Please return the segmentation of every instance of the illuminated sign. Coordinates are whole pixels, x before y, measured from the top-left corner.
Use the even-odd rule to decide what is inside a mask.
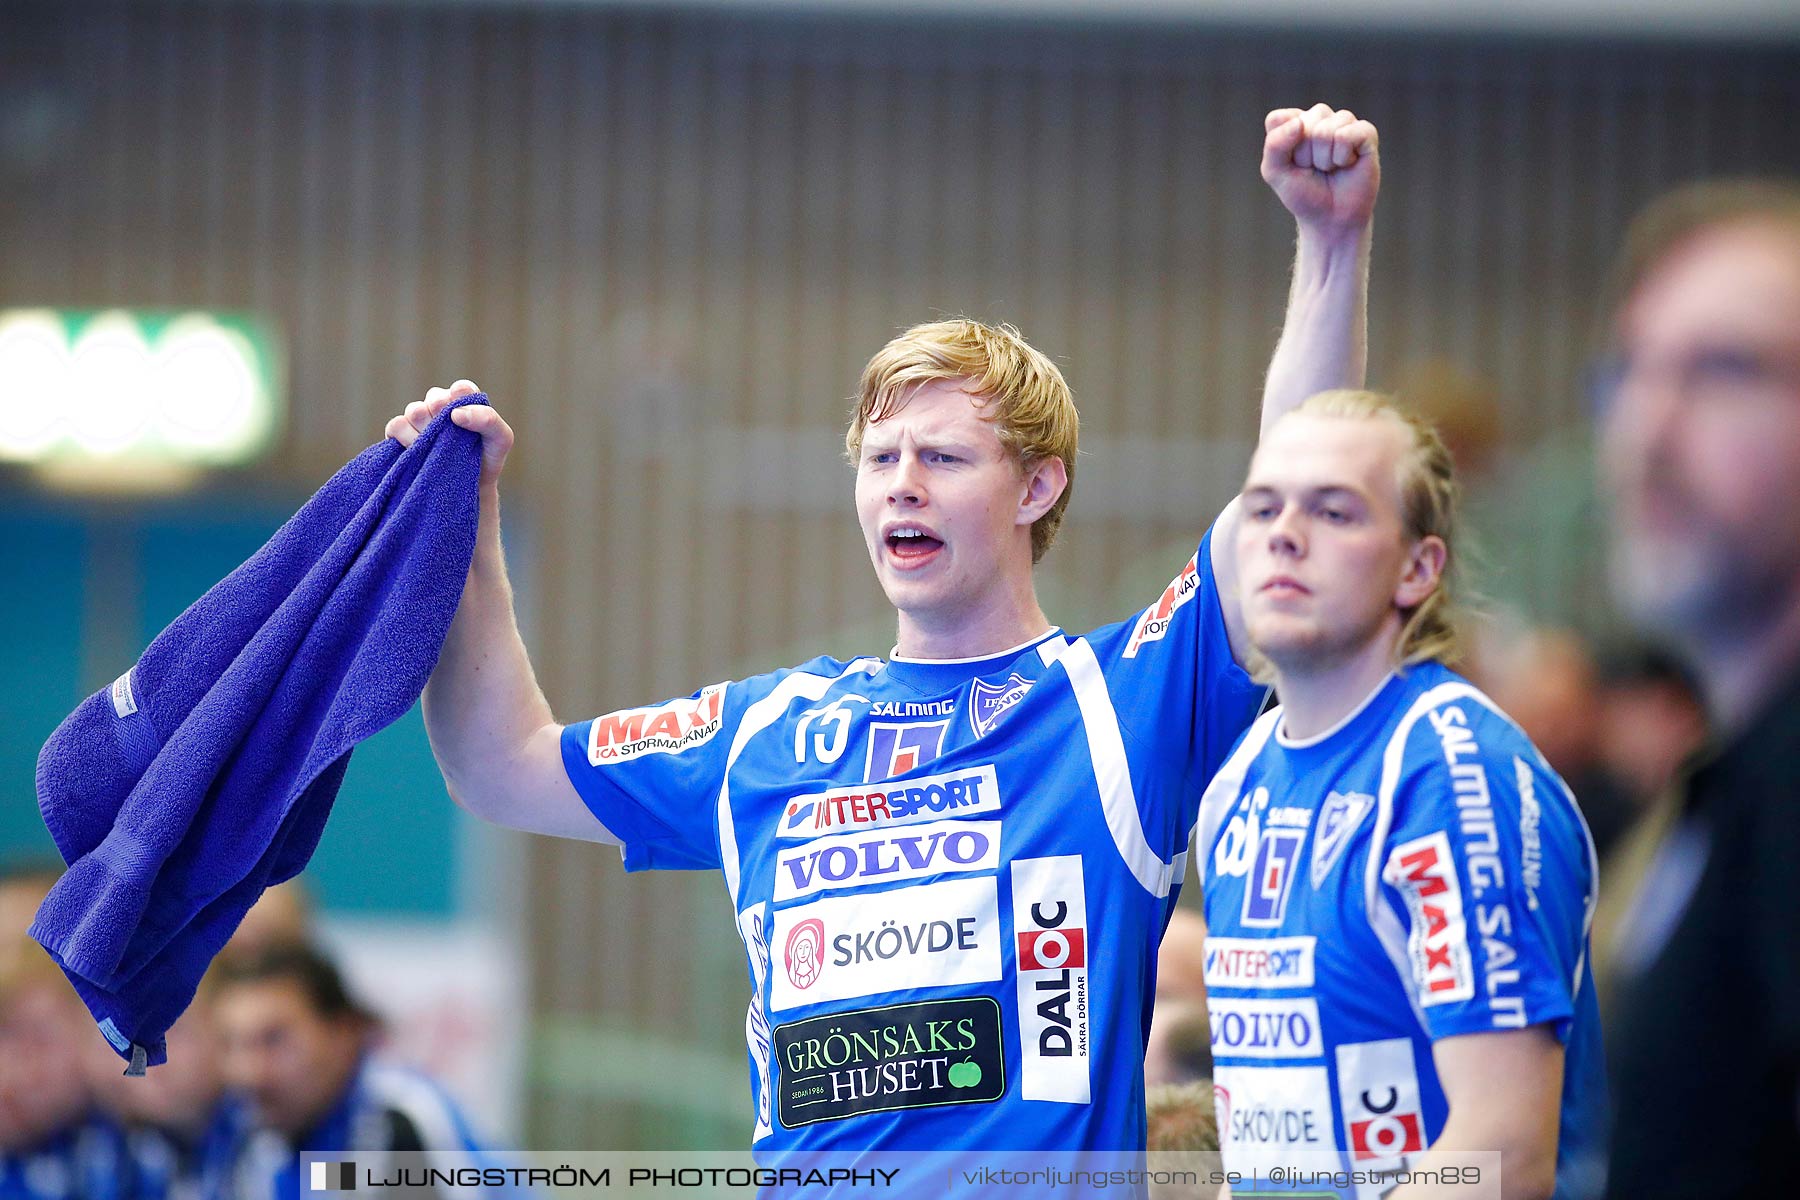
[[[276,339],[264,324],[244,315],[186,311],[0,309],[0,461],[52,464],[83,461],[214,466],[246,462],[267,448],[277,427],[280,371]]]

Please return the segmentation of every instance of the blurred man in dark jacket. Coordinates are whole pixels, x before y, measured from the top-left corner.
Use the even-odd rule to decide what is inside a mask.
[[[1628,614],[1680,647],[1700,681],[1717,735],[1716,745],[1683,782],[1679,811],[1646,874],[1616,947],[1620,985],[1611,1048],[1617,1105],[1609,1193],[1619,1198],[1793,1196],[1800,1175],[1800,500],[1800,185],[1712,184],[1676,191],[1643,215],[1629,237],[1611,303],[1610,347],[1600,379],[1602,467],[1613,503],[1615,589]]]

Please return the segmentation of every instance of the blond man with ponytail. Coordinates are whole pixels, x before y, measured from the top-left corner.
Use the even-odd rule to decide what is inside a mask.
[[[1514,1199],[1598,1194],[1605,1146],[1604,1088],[1595,993],[1584,969],[1596,883],[1593,847],[1572,796],[1529,741],[1492,702],[1445,664],[1458,650],[1452,587],[1457,487],[1448,451],[1434,431],[1389,398],[1360,390],[1315,394],[1267,430],[1238,501],[1237,596],[1260,677],[1274,685],[1281,705],[1264,714],[1243,738],[1205,792],[1195,837],[1209,933],[1207,976],[1222,1148],[1227,1168],[1248,1174],[1276,1167],[1317,1173],[1285,1184],[1339,1189],[1357,1171],[1403,1199],[1457,1193],[1478,1178]],[[1449,1193],[1416,1189],[1426,1177],[1460,1185]]]
[[[1434,428],[1390,397],[1376,392],[1342,389],[1315,394],[1295,409],[1293,416],[1316,419],[1297,428],[1333,428],[1335,422],[1373,422],[1397,432],[1401,442],[1396,461],[1397,513],[1405,537],[1420,556],[1412,587],[1393,598],[1400,621],[1393,647],[1393,662],[1403,666],[1430,660],[1457,663],[1464,649],[1453,585],[1459,572],[1451,552],[1460,493],[1450,453]],[[1258,653],[1257,671],[1263,682],[1274,682],[1270,662]],[[1279,635],[1272,629],[1264,635],[1274,641]],[[1330,458],[1335,447],[1320,448]]]

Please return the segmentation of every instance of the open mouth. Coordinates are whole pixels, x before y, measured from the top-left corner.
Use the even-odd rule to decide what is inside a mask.
[[[944,546],[942,541],[920,529],[902,527],[889,531],[884,539],[891,555],[902,563],[919,563],[929,558]]]

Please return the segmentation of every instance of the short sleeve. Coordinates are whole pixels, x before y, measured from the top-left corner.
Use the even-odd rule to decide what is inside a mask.
[[[1153,601],[1133,619],[1089,635],[1121,724],[1140,744],[1172,748],[1190,765],[1198,781],[1193,801],[1263,706],[1267,689],[1253,681],[1233,657],[1213,568],[1210,529],[1177,575]]]
[[[1547,1024],[1566,1041],[1585,964],[1588,920],[1595,893],[1591,845],[1567,788],[1516,729],[1472,699],[1435,707],[1413,726],[1404,749],[1405,765],[1394,798],[1394,826],[1381,851],[1381,898],[1405,935],[1405,978],[1432,1038]]]
[[[659,705],[623,710],[564,726],[561,743],[565,768],[574,787],[595,817],[622,842],[626,869],[717,869],[721,866],[716,806],[728,760],[731,735],[746,708],[746,685],[721,683]]]

